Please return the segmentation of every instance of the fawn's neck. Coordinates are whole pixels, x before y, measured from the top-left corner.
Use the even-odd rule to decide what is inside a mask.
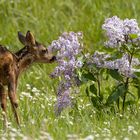
[[[33,54],[31,54],[28,50],[26,46],[24,48],[15,53],[15,54],[18,58],[18,63],[17,61],[18,67],[18,71],[19,75],[21,72],[29,67],[29,65],[31,65],[34,61],[35,60]]]

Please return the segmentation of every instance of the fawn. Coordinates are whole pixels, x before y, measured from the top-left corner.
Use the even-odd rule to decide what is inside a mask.
[[[49,52],[47,48],[46,48],[41,44],[36,41],[33,35],[30,31],[27,31],[26,36],[25,36],[20,32],[18,32],[18,37],[20,41],[24,46],[22,49],[15,53],[10,52],[8,49],[0,45],[0,99],[1,105],[3,112],[4,126],[7,127],[8,121],[7,123],[6,109],[7,99],[7,95],[5,91],[5,86],[9,87],[8,88],[8,94],[11,104],[14,115],[15,118],[18,125],[20,125],[20,122],[19,117],[17,111],[18,104],[17,101],[16,91],[18,80],[18,78],[22,71],[25,69],[34,62],[52,63],[53,62],[57,59],[56,58],[51,52]]]

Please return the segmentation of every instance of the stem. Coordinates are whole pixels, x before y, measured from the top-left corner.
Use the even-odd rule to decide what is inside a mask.
[[[129,77],[127,77],[126,80],[125,84],[126,92],[124,94],[123,99],[123,103],[122,110],[124,114],[125,103],[126,97],[126,95],[128,90],[129,84]],[[133,56],[134,52],[134,48],[131,54],[130,52],[129,66],[131,66]]]
[[[122,110],[124,114],[124,109],[125,105],[126,95],[128,90],[128,86],[129,78],[127,78],[125,84],[126,92],[124,94],[123,99],[123,103]]]
[[[100,90],[101,86],[99,76],[100,75],[97,75],[97,79],[98,89],[98,95],[100,98],[101,94],[101,88]]]
[[[118,97],[117,101],[117,105],[119,112],[120,110],[120,99]]]

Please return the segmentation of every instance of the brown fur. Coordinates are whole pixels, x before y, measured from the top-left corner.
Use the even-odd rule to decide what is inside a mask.
[[[5,91],[5,86],[9,87],[8,88],[8,94],[12,107],[16,121],[19,126],[20,123],[19,118],[17,112],[18,103],[17,102],[16,91],[18,80],[18,78],[22,71],[24,70],[30,65],[34,62],[38,62],[49,63],[53,62],[55,60],[55,56],[53,56],[51,52],[47,52],[49,51],[41,44],[37,42],[34,38],[33,34],[29,33],[31,32],[29,30],[26,35],[27,36],[23,36],[19,31],[18,35],[20,42],[25,45],[25,47],[15,53],[10,52],[9,50],[4,47],[0,45],[0,99],[1,105],[3,112],[4,122],[4,126],[7,127],[6,107],[7,101],[7,95]]]

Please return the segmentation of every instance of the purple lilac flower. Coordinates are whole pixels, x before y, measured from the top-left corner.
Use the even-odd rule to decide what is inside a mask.
[[[133,75],[132,69],[132,65],[130,65],[128,59],[128,55],[125,54],[122,58],[114,60],[115,61],[111,61],[105,62],[104,67],[111,69],[118,69],[118,72],[121,74],[126,76],[127,77],[132,77]]]
[[[106,19],[103,25],[102,24],[102,28],[106,31],[106,34],[109,40],[104,44],[108,47],[118,47],[118,46],[123,44],[126,43],[133,41],[135,44],[138,40],[139,42],[140,34],[140,27],[139,29],[138,24],[136,20],[137,19],[128,19],[122,20],[116,16],[114,16],[111,18]],[[136,34],[138,37],[135,39],[131,39],[130,36],[132,34]]]
[[[49,46],[49,50],[50,50],[57,53],[56,57],[57,57],[58,66],[57,66],[52,74],[52,77],[61,77],[61,81],[58,88],[57,108],[57,113],[59,113],[63,110],[62,109],[71,104],[70,101],[70,92],[71,87],[77,84],[75,70],[82,67],[82,62],[78,57],[80,54],[82,49],[82,45],[80,41],[81,40],[83,36],[81,32],[76,33],[72,32],[68,32],[70,33],[65,32],[60,36],[58,40],[53,41],[51,45]]]
[[[138,24],[136,20],[137,19],[125,19],[123,22],[123,31],[125,35],[134,34],[139,34],[140,32],[140,28],[139,30]]]
[[[63,94],[60,94],[57,98],[56,110],[56,114],[59,115],[63,109],[67,107],[67,106],[71,106],[71,105],[70,91],[69,90],[65,90],[64,92],[63,90]]]
[[[124,54],[122,57],[122,58],[114,60],[115,61],[111,61],[109,60],[108,62],[107,58],[111,58],[111,56],[102,52],[95,52],[92,58],[92,63],[96,64],[97,67],[111,69],[117,69],[119,73],[127,77],[129,77],[133,78],[134,76],[134,72],[138,70],[133,68],[135,66],[136,66],[140,65],[140,63],[138,59],[137,58],[133,58],[131,64],[130,63],[128,54]]]
[[[92,57],[92,62],[90,62],[97,65],[97,67],[104,67],[104,63],[106,60],[107,59],[111,57],[109,54],[104,54],[106,53],[102,52],[95,51],[94,55]]]

